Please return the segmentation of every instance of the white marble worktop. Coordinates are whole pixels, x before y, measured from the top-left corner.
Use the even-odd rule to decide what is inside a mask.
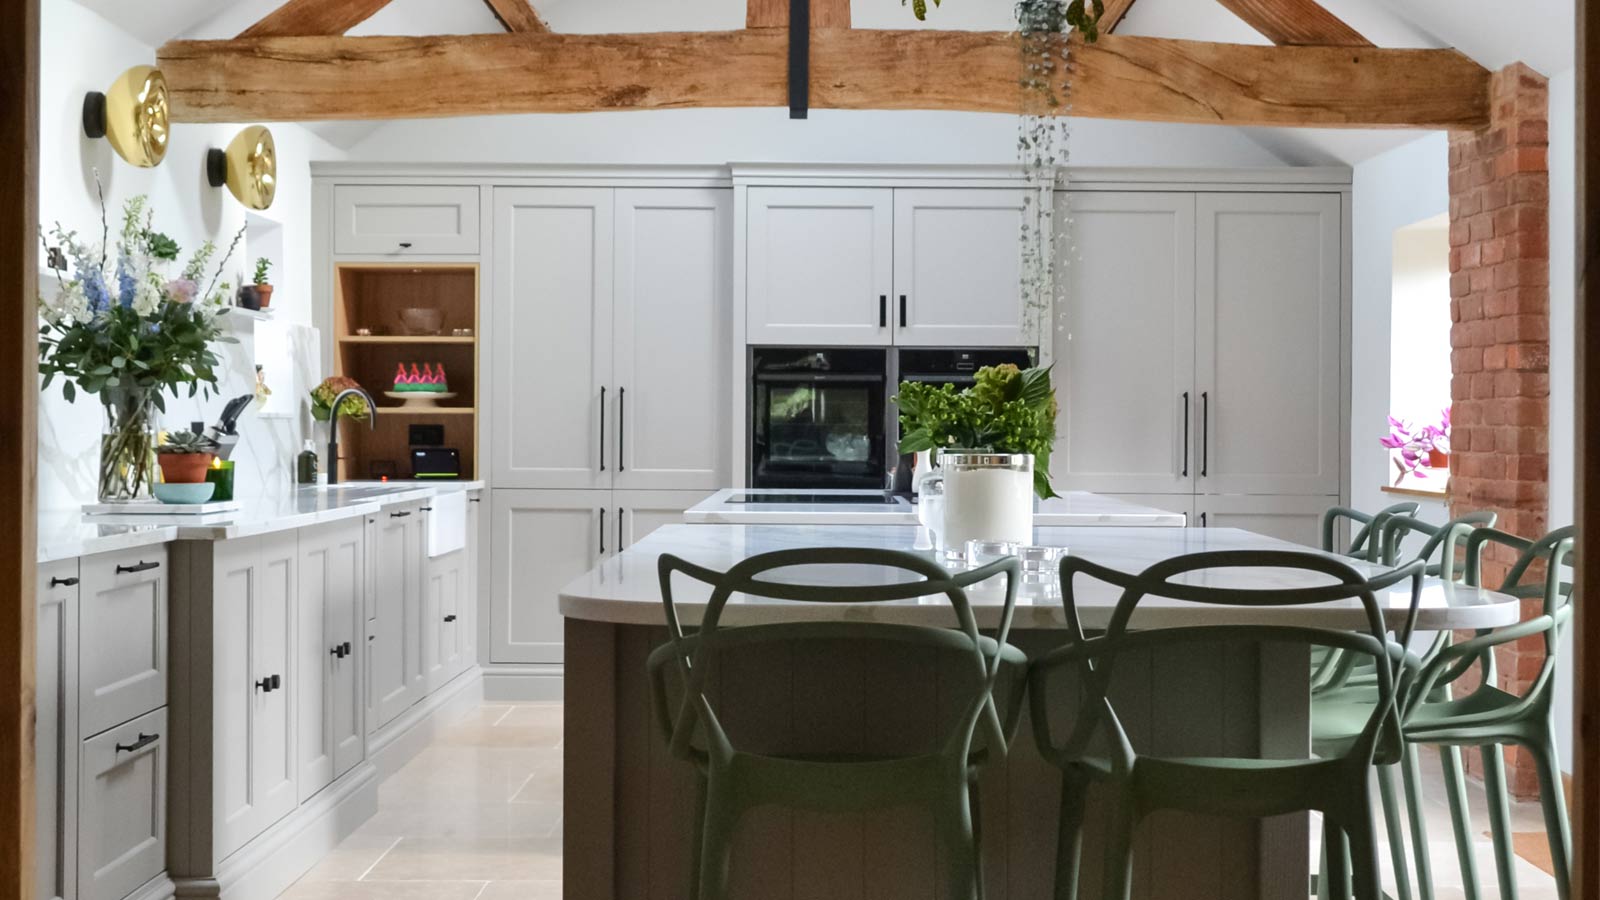
[[[663,625],[665,620],[657,571],[657,558],[666,552],[719,571],[761,552],[804,547],[841,546],[913,550],[919,528],[905,526],[699,525],[666,525],[567,585],[560,595],[560,613],[573,618],[629,625]],[[1035,541],[1122,571],[1137,572],[1160,560],[1196,552],[1247,549],[1309,549],[1245,531],[1222,528],[1075,528],[1038,528]],[[1146,598],[1132,620],[1137,627],[1239,624],[1288,624],[1356,630],[1365,627],[1364,615],[1357,600],[1297,607],[1207,606],[1158,598]],[[799,603],[738,597],[729,602],[722,619],[729,624],[846,619],[912,624],[953,625],[955,619],[944,597],[861,605]],[[1519,621],[1520,603],[1509,596],[1429,579],[1425,582],[1417,627],[1423,631],[1504,626]],[[1020,590],[1014,628],[1061,628],[1065,621],[1061,590],[1055,572],[1030,577]],[[1315,585],[1319,576],[1279,569],[1218,569],[1204,575],[1210,584],[1250,589]],[[1098,629],[1107,623],[1121,592],[1116,588],[1080,574],[1074,589],[1085,627]],[[798,569],[792,579],[806,583],[841,584],[885,579],[884,570],[853,565]],[[710,589],[682,575],[673,584],[680,614],[687,624],[698,622]],[[981,626],[997,626],[1003,593],[997,581],[967,591]],[[1400,627],[1411,596],[1408,583],[1380,594],[1391,627]],[[1362,572],[1377,571],[1376,566],[1345,560]]]
[[[840,502],[738,502],[738,498],[778,497],[784,495],[817,495],[874,499],[886,496],[882,492],[832,489],[760,489],[724,488],[685,512],[684,521],[691,524],[868,525],[918,525],[917,507],[905,497],[888,495],[889,502],[844,503]],[[1185,515],[1083,491],[1070,491],[1049,500],[1036,501],[1035,525],[1041,527],[1183,527],[1186,523]]]
[[[200,515],[85,515],[78,507],[40,510],[37,559],[40,563],[181,540],[222,540],[270,533],[374,513],[386,505],[424,500],[442,493],[483,489],[483,481],[430,483],[404,482],[353,482],[330,486],[303,486],[272,495],[240,499],[238,510]]]

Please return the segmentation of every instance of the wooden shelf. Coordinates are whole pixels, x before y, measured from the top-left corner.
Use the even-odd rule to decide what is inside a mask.
[[[398,406],[387,407],[378,405],[377,410],[380,415],[472,415],[477,411],[471,407],[446,407],[418,408]]]
[[[476,343],[476,337],[468,336],[398,336],[376,335],[351,335],[338,337],[338,342],[342,344],[397,345],[471,345]]]

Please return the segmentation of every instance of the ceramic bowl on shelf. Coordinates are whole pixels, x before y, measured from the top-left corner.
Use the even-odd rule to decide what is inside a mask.
[[[210,500],[216,487],[214,483],[202,481],[197,483],[176,483],[164,482],[153,485],[153,491],[156,498],[163,503],[179,505],[192,505],[204,503]]]
[[[442,327],[443,315],[441,309],[416,307],[400,309],[399,314],[399,320],[406,333],[413,336],[431,336],[440,334]]]

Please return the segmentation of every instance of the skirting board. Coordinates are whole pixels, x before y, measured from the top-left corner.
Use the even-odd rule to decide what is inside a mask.
[[[503,665],[487,664],[483,666],[484,690],[484,700],[491,702],[528,702],[561,701],[564,695],[563,682],[564,667],[559,664],[519,665]]]
[[[480,669],[473,668],[464,672],[398,716],[390,723],[368,736],[367,759],[377,767],[380,780],[390,777],[425,748],[448,726],[459,721],[481,705],[484,699],[484,682]]]
[[[128,896],[125,900],[170,900],[175,897],[175,885],[165,873],[151,880]]]

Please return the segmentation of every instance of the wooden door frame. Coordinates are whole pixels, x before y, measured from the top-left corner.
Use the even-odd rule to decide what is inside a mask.
[[[1600,338],[1600,12],[1591,15],[1584,0],[1577,0],[1577,26],[1577,240],[1575,373],[1576,387],[1576,505],[1580,545],[1575,636],[1573,848],[1574,898],[1600,898],[1600,708],[1600,611],[1583,600],[1600,601],[1600,566],[1590,564],[1600,560],[1600,437],[1593,432],[1600,427],[1600,352],[1593,343]]]
[[[13,536],[0,542],[0,597],[9,597],[0,616],[0,780],[0,900],[33,898],[36,889],[34,768],[35,712],[34,704],[37,447],[37,336],[36,291],[39,241],[37,236],[39,0],[13,0],[6,5],[12,25],[0,30],[0,202],[6,206],[0,217],[0,360],[5,372],[0,373],[0,533]]]

